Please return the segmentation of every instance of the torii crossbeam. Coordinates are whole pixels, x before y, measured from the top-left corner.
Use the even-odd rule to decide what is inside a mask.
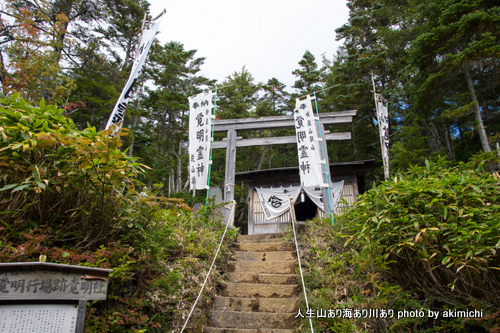
[[[230,186],[234,186],[235,181],[236,147],[242,147],[296,143],[296,136],[255,138],[251,139],[243,139],[237,136],[237,131],[262,130],[278,129],[295,128],[295,123],[293,115],[286,116],[275,116],[255,118],[226,119],[222,120],[215,120],[214,129],[215,132],[223,132],[227,131],[227,137],[220,141],[213,142],[213,148],[216,149],[226,148],[226,164],[225,175],[224,198],[225,203],[234,201],[234,189],[230,190]],[[356,114],[357,110],[323,113],[319,114],[321,126],[321,131],[324,135],[323,142],[326,162],[329,166],[326,141],[339,140],[347,140],[351,139],[351,132],[335,133],[326,133],[323,126],[328,125],[351,123],[353,118]],[[325,201],[325,212],[329,211],[327,199]],[[328,170],[327,178],[330,185],[331,178]],[[328,198],[328,193],[323,192],[323,196]]]

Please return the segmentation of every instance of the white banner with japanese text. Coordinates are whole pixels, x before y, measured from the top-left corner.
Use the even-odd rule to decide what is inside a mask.
[[[125,111],[134,89],[138,82],[138,78],[142,71],[142,68],[146,60],[150,48],[154,40],[160,24],[162,20],[164,12],[159,16],[157,17],[155,21],[151,23],[149,29],[144,30],[140,41],[140,45],[135,59],[132,68],[129,78],[112,112],[105,129],[111,131],[111,135],[113,135],[121,129],[123,122]]]
[[[388,105],[387,100],[384,99],[381,94],[375,94],[377,115],[377,119],[379,124],[380,137],[383,163],[385,179],[389,181],[389,126],[388,109]]]
[[[302,185],[307,187],[314,186],[319,186],[324,183],[322,169],[320,154],[320,143],[318,140],[318,130],[317,123],[312,106],[313,96],[308,95],[305,100],[296,99],[296,104],[294,112],[295,127],[297,143],[300,177]]]
[[[211,128],[213,120],[212,116],[214,105],[214,93],[201,93],[195,96],[187,98],[189,99],[189,162],[190,190],[199,189],[208,189],[208,177],[210,158],[210,153],[212,137],[212,133]]]

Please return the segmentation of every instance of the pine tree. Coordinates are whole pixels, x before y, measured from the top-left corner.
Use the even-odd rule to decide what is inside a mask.
[[[170,42],[163,45],[156,44],[152,46],[146,69],[147,76],[152,80],[155,86],[153,89],[145,87],[146,97],[142,106],[144,110],[140,117],[144,120],[143,124],[138,124],[135,131],[136,139],[134,146],[134,154],[141,157],[147,165],[154,169],[147,180],[149,187],[154,183],[164,183],[168,193],[179,192],[184,188],[185,180],[187,157],[186,144],[188,140],[188,113],[189,107],[187,97],[200,92],[202,87],[211,86],[214,82],[198,75],[205,58],[196,58],[196,50],[185,50],[183,44],[178,42]]]

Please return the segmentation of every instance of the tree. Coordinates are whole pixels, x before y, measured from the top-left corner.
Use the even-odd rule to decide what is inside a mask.
[[[85,106],[67,111],[79,127],[85,127],[87,123],[104,130],[105,125],[122,90],[126,83],[141,35],[141,29],[144,18],[148,19],[149,11],[149,3],[142,0],[121,0],[119,1],[108,1],[103,9],[106,13],[106,20],[95,28],[96,36],[79,47],[76,57],[77,61],[80,65],[71,69],[70,74],[75,81],[77,87],[73,89],[69,101],[73,103],[66,106],[68,109],[79,101],[84,102]],[[126,114],[133,124],[139,122],[139,115],[133,111],[138,109],[138,99],[130,103]],[[131,135],[131,145],[129,151],[131,157],[133,152],[133,135]]]
[[[96,28],[96,32],[102,36],[103,42],[108,53],[117,65],[127,69],[131,66],[134,58],[141,34],[140,34],[143,22],[143,19],[151,19],[149,8],[150,4],[145,0],[116,0],[112,1],[107,1],[106,13],[109,17],[106,21],[106,25],[101,25]]]
[[[286,102],[287,98],[290,94],[287,92],[285,90],[286,85],[281,82],[277,79],[273,77],[274,78],[269,79],[267,83],[261,86],[261,90],[263,91],[263,95],[259,97],[256,108],[256,116],[264,116],[281,115],[287,111],[287,107]]]
[[[424,3],[420,5],[417,20],[422,23],[421,32],[409,50],[414,65],[420,70],[415,79],[422,84],[417,91],[420,99],[427,99],[426,95],[437,95],[433,90],[460,91],[465,87],[462,82],[466,82],[466,87],[470,96],[469,102],[464,105],[462,100],[458,106],[465,112],[471,111],[474,116],[475,127],[479,135],[483,151],[487,152],[491,150],[484,123],[478,96],[476,89],[482,90],[485,82],[489,84],[493,83],[484,75],[498,75],[499,71],[498,60],[500,56],[500,33],[494,27],[500,23],[500,6],[490,1],[452,0],[434,2],[429,5]],[[495,99],[499,100],[498,94]]]
[[[310,93],[314,91],[320,90],[322,88],[321,81],[321,77],[322,69],[318,69],[318,65],[315,61],[314,55],[307,50],[304,54],[302,58],[299,62],[300,68],[296,69],[292,72],[298,79],[292,87],[298,89],[300,94]]]
[[[247,118],[251,116],[253,108],[258,100],[258,91],[261,85],[254,83],[254,78],[243,65],[241,72],[236,72],[231,75],[227,76],[226,80],[219,85],[222,87],[218,92],[218,99],[217,118],[224,119]]]
[[[66,97],[73,85],[62,72],[59,64],[62,39],[65,34],[69,18],[62,13],[51,15],[47,10],[50,4],[45,2],[40,2],[44,7],[23,2],[9,1],[3,14],[10,17],[11,23],[2,22],[11,28],[6,36],[5,45],[2,49],[2,59],[1,75],[4,94],[20,92],[25,99],[34,102],[43,97],[49,102],[54,101],[60,101]]]
[[[151,47],[149,59],[145,68],[146,75],[154,82],[154,88],[145,88],[146,96],[140,107],[144,110],[140,115],[144,121],[134,127],[135,142],[134,147],[134,154],[141,157],[153,170],[147,180],[149,187],[153,182],[169,184],[166,187],[169,194],[182,191],[184,183],[181,178],[187,167],[181,167],[187,164],[188,116],[189,105],[187,97],[202,92],[202,87],[211,86],[214,82],[197,74],[205,59],[195,57],[196,50],[185,50],[183,44],[176,42],[170,42],[163,45],[156,44]]]
[[[286,86],[277,79],[273,77],[265,84],[261,86],[261,91],[263,92],[256,104],[255,111],[255,115],[259,117],[282,115],[286,113],[291,113],[287,109],[287,99],[290,94],[284,90]],[[262,147],[254,147],[254,149],[259,155],[254,170],[262,170],[265,161],[268,167],[269,168],[282,166],[280,162],[282,157],[278,148],[279,147],[267,145]],[[294,135],[293,131],[287,130],[265,130],[257,133],[257,137],[264,137],[279,136]]]
[[[77,61],[79,59],[77,55],[81,46],[94,39],[92,32],[92,25],[103,19],[106,2],[89,0],[6,0],[6,6],[1,12],[11,23],[3,23],[11,26],[12,30],[5,41],[9,43],[3,50],[2,78],[5,93],[19,91],[32,100],[38,100],[42,95],[49,102],[53,100],[62,103],[74,87],[68,79],[64,69],[80,65]]]
[[[357,109],[350,149],[338,147],[330,154],[339,158],[347,157],[380,159],[380,152],[372,146],[378,146],[378,135],[372,91],[371,72],[375,76],[376,90],[389,100],[391,132],[391,142],[397,149],[391,150],[391,155],[402,168],[406,167],[405,157],[411,157],[414,161],[423,162],[412,153],[417,149],[429,156],[446,155],[451,159],[465,160],[482,147],[487,150],[486,137],[499,131],[499,121],[498,107],[500,99],[497,88],[498,66],[498,31],[492,28],[498,24],[499,8],[494,2],[488,1],[451,0],[447,1],[419,0],[410,2],[405,0],[372,2],[363,0],[349,0],[350,13],[349,22],[337,30],[337,39],[344,39],[344,44],[338,52],[326,81],[326,86],[341,85],[325,92],[325,98],[321,103],[337,110],[348,109]],[[485,123],[483,132],[481,121]]]

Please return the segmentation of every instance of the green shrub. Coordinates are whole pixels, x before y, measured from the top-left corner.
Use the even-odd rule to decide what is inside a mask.
[[[15,245],[9,243],[0,248],[0,262],[13,262],[38,261],[39,255],[45,255],[48,262],[106,268],[112,268],[106,301],[97,301],[89,303],[86,320],[86,332],[167,332],[180,329],[196,298],[207,273],[225,227],[217,218],[208,219],[201,215],[193,215],[181,208],[158,210],[150,224],[141,230],[140,235],[131,228],[131,234],[122,242],[107,243],[94,250],[78,248],[63,248],[52,245],[47,236],[33,233],[20,235],[21,241]],[[231,243],[237,235],[237,231],[229,230],[227,234],[213,272],[201,298],[189,323],[187,332],[200,332],[199,326],[204,324],[205,315],[210,309],[211,301],[220,282]],[[138,237],[133,239],[132,234]]]
[[[500,226],[500,198],[498,173],[492,172],[498,165],[498,158],[493,154],[475,156],[471,161],[452,167],[443,158],[434,163],[426,163],[425,167],[413,167],[393,181],[385,182],[362,195],[347,213],[337,218],[333,229],[328,219],[317,219],[310,222],[308,230],[300,239],[306,250],[303,260],[310,307],[314,309],[391,309],[395,311],[432,311],[484,309],[484,318],[445,318],[441,315],[438,319],[420,318],[313,318],[315,332],[500,332],[499,308],[500,290],[499,258]],[[309,332],[307,319],[301,321],[301,332]],[[305,304],[303,300],[300,306],[304,314]]]
[[[353,234],[351,238],[363,242],[364,247],[376,247],[386,263],[390,263],[387,272],[403,286],[410,287],[416,286],[422,291],[447,304],[482,307],[488,305],[500,310],[500,199],[499,176],[485,171],[485,166],[489,161],[462,163],[454,167],[449,167],[443,158],[436,163],[426,162],[426,167],[412,167],[407,173],[400,175],[392,182],[385,182],[364,194],[354,208],[343,217],[348,222]]]
[[[21,233],[37,229],[59,244],[63,244],[90,248],[117,238],[115,237],[128,222],[125,218],[130,216],[127,211],[139,197],[135,189],[137,175],[143,172],[145,167],[120,151],[121,142],[119,136],[111,138],[104,132],[98,133],[95,128],[90,127],[82,131],[76,129],[71,119],[66,118],[55,105],[45,106],[43,99],[38,107],[34,107],[15,95],[0,100],[0,202],[0,221],[10,233],[3,233],[2,241],[13,239]]]

